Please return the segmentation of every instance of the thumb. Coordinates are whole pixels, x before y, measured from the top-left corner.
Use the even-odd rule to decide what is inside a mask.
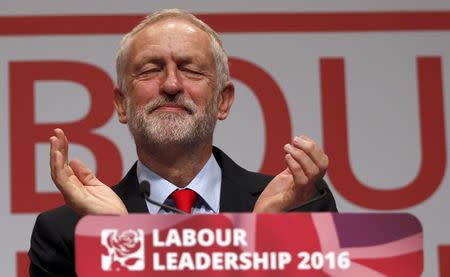
[[[292,176],[292,172],[291,171],[287,166],[286,169],[285,168],[282,172],[281,171],[279,175],[288,175]]]
[[[81,160],[76,159],[69,161],[69,164],[77,178],[78,178],[83,185],[88,186],[93,186],[104,185],[103,183],[98,180],[92,170],[87,167]]]

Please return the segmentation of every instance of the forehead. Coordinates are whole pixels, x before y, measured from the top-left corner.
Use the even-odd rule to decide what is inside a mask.
[[[142,55],[152,55],[168,54],[176,56],[192,55],[207,58],[212,58],[210,36],[203,30],[194,24],[182,18],[166,18],[151,24],[145,27],[131,38],[129,48],[130,58]]]

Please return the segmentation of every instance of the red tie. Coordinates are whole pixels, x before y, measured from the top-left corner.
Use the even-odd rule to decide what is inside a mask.
[[[179,190],[175,190],[171,195],[171,197],[175,202],[176,208],[181,210],[187,213],[191,213],[191,210],[193,205],[197,198],[197,194],[195,191],[188,189],[177,189]]]

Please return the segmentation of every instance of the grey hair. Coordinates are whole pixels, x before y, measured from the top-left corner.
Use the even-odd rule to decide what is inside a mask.
[[[149,15],[137,25],[128,33],[122,38],[117,54],[116,61],[117,87],[123,92],[127,94],[127,88],[125,78],[125,72],[128,56],[128,52],[131,38],[146,27],[161,20],[169,18],[180,18],[188,21],[207,33],[210,39],[211,47],[216,69],[216,91],[220,91],[224,88],[226,83],[230,78],[228,62],[228,58],[223,46],[223,44],[219,36],[212,28],[189,12],[179,9],[165,9]]]

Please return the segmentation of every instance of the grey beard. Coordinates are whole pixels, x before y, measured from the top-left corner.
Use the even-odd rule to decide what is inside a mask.
[[[127,110],[129,117],[128,127],[136,142],[156,147],[176,145],[189,147],[203,142],[212,137],[216,123],[217,105],[216,96],[206,108],[205,111],[198,111],[198,108],[192,103],[188,101],[184,101],[181,105],[185,106],[189,112],[183,113],[160,112],[154,110],[165,101],[159,100],[150,103],[143,107],[137,109],[130,104],[128,105]]]

